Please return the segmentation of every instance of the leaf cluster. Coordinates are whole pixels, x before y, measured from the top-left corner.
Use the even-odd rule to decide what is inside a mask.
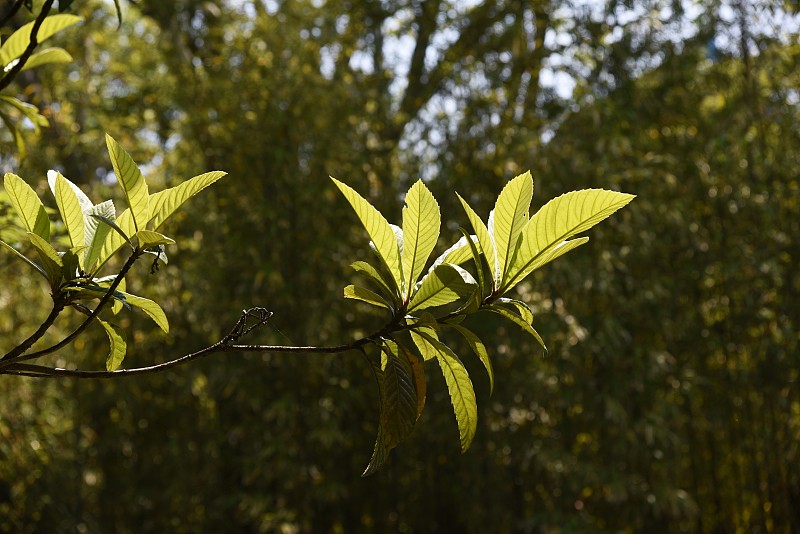
[[[75,184],[55,170],[48,171],[48,182],[71,246],[66,251],[57,251],[52,242],[51,223],[44,205],[31,186],[16,174],[7,173],[4,178],[5,191],[33,251],[26,253],[1,240],[0,244],[15,256],[29,265],[47,281],[54,304],[54,311],[70,307],[97,320],[105,330],[110,342],[110,350],[106,363],[107,371],[118,369],[127,351],[123,329],[108,318],[96,317],[107,303],[113,317],[124,308],[136,307],[142,310],[166,333],[170,329],[164,310],[155,302],[126,292],[125,274],[136,259],[148,253],[155,256],[154,264],[168,262],[163,248],[176,242],[158,231],[185,201],[226,175],[220,171],[209,172],[194,177],[174,187],[151,194],[139,168],[128,153],[108,134],[106,142],[113,168],[126,200],[127,207],[118,214],[113,201],[109,199],[96,204]],[[101,275],[106,263],[127,244],[131,255],[122,271],[113,275]],[[21,353],[6,355],[1,363],[9,364],[34,357],[42,352],[26,355],[21,354],[30,347],[24,347]],[[93,310],[86,306],[93,301],[96,305]]]
[[[336,179],[331,179],[350,204],[371,240],[370,245],[378,260],[373,263],[358,261],[351,266],[371,283],[372,289],[351,284],[344,288],[344,296],[389,311],[391,319],[377,341],[381,356],[380,362],[372,362],[381,397],[381,416],[373,457],[363,474],[367,475],[382,467],[391,450],[410,435],[425,405],[426,383],[423,361],[436,360],[446,382],[458,427],[462,452],[467,450],[474,437],[477,426],[477,406],[473,384],[461,359],[441,338],[449,329],[462,336],[487,371],[492,389],[495,383],[491,359],[485,345],[476,334],[461,324],[465,317],[479,311],[487,311],[504,317],[532,336],[546,350],[544,342],[533,326],[534,314],[525,302],[503,296],[534,271],[588,241],[588,237],[576,237],[630,202],[634,195],[598,189],[574,191],[551,200],[531,217],[529,211],[533,193],[533,180],[529,171],[511,180],[502,191],[486,221],[480,218],[463,197],[458,197],[469,221],[473,234],[462,228],[462,237],[425,268],[440,236],[441,218],[439,204],[420,179],[406,193],[401,226],[390,224],[381,213],[353,189]],[[472,263],[472,272],[461,266]]]

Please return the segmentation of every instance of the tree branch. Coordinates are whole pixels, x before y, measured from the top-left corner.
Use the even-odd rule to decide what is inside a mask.
[[[61,309],[57,309],[60,301],[56,299],[56,305],[48,318],[49,324],[45,321],[34,335],[0,359],[0,373],[9,366],[21,362],[37,358],[55,352],[68,344],[84,331],[94,320],[105,305],[111,298],[114,292],[134,263],[140,256],[142,252],[134,251],[117,275],[114,281],[89,316],[69,335],[54,345],[29,354],[23,354],[33,343],[42,336],[55,320],[55,316],[64,308],[64,303],[59,304]],[[30,339],[34,339],[30,344],[24,346]]]
[[[402,324],[398,318],[393,319],[378,331],[347,344],[328,346],[243,345],[234,343],[241,337],[259,326],[264,325],[272,314],[262,308],[253,308],[244,312],[232,330],[220,341],[198,351],[152,366],[111,371],[83,371],[20,363],[28,357],[8,362],[0,368],[0,374],[33,377],[67,377],[87,379],[105,379],[158,373],[219,352],[299,353],[334,354],[360,349],[369,344],[377,343],[390,334],[410,329],[410,326]],[[255,325],[247,325],[247,318],[259,316]]]
[[[4,90],[10,84],[25,65],[27,61],[33,53],[38,45],[37,35],[40,28],[52,7],[54,0],[45,0],[41,11],[37,17],[31,30],[30,41],[27,47],[23,53],[18,59],[16,64],[0,79],[0,91]]]

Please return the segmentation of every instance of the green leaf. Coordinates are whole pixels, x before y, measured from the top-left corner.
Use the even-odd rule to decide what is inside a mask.
[[[480,254],[475,243],[470,238],[469,234],[463,228],[459,228],[468,246],[476,268],[476,273],[478,277],[478,293],[482,298],[486,289],[485,281],[484,279],[483,264],[480,257]]]
[[[477,426],[477,405],[473,387],[467,371],[458,357],[449,347],[423,332],[421,335],[437,350],[437,359],[448,387],[449,392],[460,434],[461,451],[465,452],[469,447],[474,437]]]
[[[390,286],[391,282],[387,281],[383,274],[374,267],[368,263],[363,261],[357,261],[351,264],[351,267],[358,272],[363,274],[374,283],[379,290],[390,300],[394,300],[393,297],[394,294]]]
[[[382,347],[385,357],[383,368],[383,396],[381,410],[381,421],[387,446],[394,447],[406,439],[413,429],[417,418],[417,394],[413,383],[411,365],[405,355],[401,353],[397,343],[390,340],[385,340]]]
[[[176,243],[174,240],[166,236],[156,232],[147,230],[140,230],[133,236],[137,239],[138,247],[141,250],[160,245],[172,245]]]
[[[63,278],[67,281],[71,281],[75,279],[79,276],[79,272],[81,268],[82,251],[87,247],[83,246],[78,247],[74,247],[60,255],[63,266],[61,270]]]
[[[120,292],[124,295],[126,303],[139,308],[147,314],[165,333],[169,333],[169,326],[167,318],[163,310],[158,304],[151,300],[124,292]]]
[[[495,280],[499,278],[499,267],[496,254],[496,247],[493,236],[492,236],[484,223],[469,205],[461,196],[457,194],[460,201],[474,230],[481,250],[487,262],[490,272]]]
[[[99,204],[93,206],[84,212],[84,221],[85,241],[88,248],[85,253],[84,263],[86,270],[92,270],[94,265],[98,258],[108,235],[112,228],[109,224],[103,224],[102,218],[113,221],[116,215],[114,204],[110,199]],[[95,217],[95,215],[100,216],[101,218]]]
[[[462,237],[457,242],[442,253],[434,262],[432,267],[445,263],[459,265],[467,261],[472,258],[471,248],[467,242],[466,238]],[[477,237],[474,235],[470,236],[473,243],[477,243]]]
[[[423,357],[424,360],[427,361],[436,358],[438,351],[428,340],[430,338],[438,340],[438,336],[434,328],[429,326],[415,325],[413,329],[410,331],[412,339]]]
[[[122,309],[124,307],[130,308],[125,299],[126,283],[125,279],[123,278],[118,285],[113,296],[113,300],[111,310],[114,315],[117,315]],[[92,282],[100,287],[99,289],[100,293],[98,298],[102,298],[103,295],[116,279],[118,275],[110,275],[105,277],[93,279]]]
[[[6,173],[4,179],[4,186],[10,201],[23,223],[28,232],[32,232],[46,241],[50,239],[50,222],[44,207],[41,201],[32,188],[23,180],[18,176],[12,173]]]
[[[397,296],[401,295],[403,284],[402,270],[397,239],[393,230],[382,214],[354,190],[345,184],[335,179],[331,178],[353,208],[373,243],[380,257],[388,268],[397,289]]]
[[[49,280],[48,274],[44,269],[34,262],[22,254],[10,245],[0,240],[0,244],[6,248],[14,254],[20,259],[27,263],[35,269],[44,277]]]
[[[514,266],[513,273],[506,285],[506,290],[510,289],[525,278],[531,273],[539,268],[589,241],[589,237],[584,236],[579,238],[563,241],[543,251],[535,256],[532,261],[527,262],[517,261]]]
[[[110,136],[106,133],[106,141],[110,158],[117,178],[124,191],[135,230],[145,229],[145,225],[150,219],[149,196],[147,184],[140,170],[129,154]]]
[[[97,320],[103,327],[109,339],[110,347],[110,351],[106,360],[106,369],[109,371],[114,371],[118,369],[122,362],[126,354],[127,347],[123,329],[117,325],[97,318]]]
[[[427,383],[423,363],[418,356],[404,346],[399,344],[398,346],[408,360],[410,364],[416,392],[417,403],[416,408],[416,420],[418,421],[423,412],[426,401],[427,389]]]
[[[406,206],[402,210],[404,244],[402,254],[403,273],[405,277],[406,298],[410,294],[426,263],[437,242],[441,223],[441,217],[438,203],[422,181],[418,180],[409,190],[405,199]]]
[[[422,280],[421,286],[412,298],[408,308],[409,311],[423,309],[447,304],[469,295],[474,289],[476,282],[468,272],[457,266],[449,264],[441,264],[430,271]]]
[[[56,250],[48,242],[38,235],[32,232],[27,233],[30,243],[35,247],[42,262],[42,266],[47,273],[50,284],[53,289],[57,289],[60,284],[62,277],[62,270],[63,264]]]
[[[60,63],[67,63],[72,61],[72,56],[64,49],[57,47],[50,47],[42,50],[36,53],[32,54],[26,62],[22,70],[28,70],[45,64]]]
[[[4,101],[17,109],[27,118],[32,122],[37,133],[40,127],[46,127],[50,124],[45,116],[41,114],[36,106],[19,100],[13,97],[4,96],[0,96],[0,100]]]
[[[174,187],[155,193],[150,196],[150,207],[151,215],[150,224],[153,230],[157,230],[179,207],[193,196],[214,183],[226,175],[227,173],[220,171],[212,171],[194,177]]]
[[[75,186],[65,178],[60,173],[56,172],[50,185],[54,195],[56,203],[67,231],[72,247],[76,247],[85,245],[85,237],[83,208],[80,199],[74,190]],[[84,196],[86,202],[89,199]],[[90,207],[92,202],[88,202]]]
[[[350,299],[358,300],[372,305],[388,309],[392,309],[381,296],[369,290],[352,285],[349,285],[344,288],[344,297]]]
[[[497,305],[490,305],[486,309],[503,317],[513,322],[522,328],[522,330],[531,335],[542,347],[546,354],[548,350],[542,338],[532,326],[532,325],[509,310],[506,309]]]
[[[531,202],[533,191],[533,181],[529,171],[508,182],[498,197],[494,211],[493,237],[496,249],[498,273],[496,275],[496,287],[501,287],[506,279],[509,270],[513,264],[520,234],[528,221],[528,212]]]
[[[544,265],[539,260],[557,246],[567,240],[599,223],[633,200],[633,195],[598,189],[589,189],[566,193],[545,204],[530,220],[523,230],[521,243],[512,275],[506,278],[507,282],[503,287],[504,290],[511,287],[538,266]],[[569,244],[570,248],[549,259],[548,262],[582,243]]]
[[[91,217],[103,222],[115,231],[109,232],[97,257],[98,267],[103,265],[120,247],[127,243],[133,248],[135,248],[130,240],[129,235],[134,235],[136,231],[133,222],[130,209],[125,209],[116,220],[112,220],[102,215],[93,213]]]
[[[456,329],[464,338],[470,346],[471,349],[480,360],[486,369],[490,383],[490,394],[493,393],[494,385],[494,376],[492,364],[487,350],[485,345],[476,334],[462,326],[454,324],[445,324],[450,327]]]
[[[30,36],[35,22],[31,22],[24,25],[17,30],[10,36],[6,40],[0,48],[0,65],[6,66],[13,60],[22,55],[30,42]],[[82,18],[74,15],[62,14],[49,16],[43,21],[36,35],[37,42],[41,43],[56,33],[82,20]]]
[[[379,423],[378,431],[376,441],[371,459],[361,476],[366,477],[372,475],[384,465],[388,459],[389,454],[392,448],[387,445],[385,434],[382,425]]]
[[[518,312],[521,318],[529,324],[532,324],[534,319],[533,313],[528,305],[522,301],[514,299],[506,298],[499,298],[495,303],[506,305],[515,308]]]

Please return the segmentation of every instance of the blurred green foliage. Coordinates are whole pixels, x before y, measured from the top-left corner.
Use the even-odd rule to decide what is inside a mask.
[[[166,188],[198,169],[225,168],[227,187],[210,191],[189,207],[209,221],[188,233],[178,215],[168,231],[184,246],[156,276],[134,272],[129,288],[156,296],[171,318],[171,335],[154,331],[146,318],[128,317],[130,363],[156,361],[204,346],[226,332],[243,307],[260,304],[274,311],[274,330],[263,333],[263,342],[335,343],[370,331],[381,319],[340,297],[350,262],[363,251],[363,235],[326,176],[343,177],[392,220],[399,220],[399,195],[421,175],[438,200],[445,220],[467,225],[453,190],[466,191],[475,210],[486,214],[504,183],[522,169],[533,168],[538,200],[589,186],[637,193],[638,201],[595,232],[592,241],[520,286],[519,297],[531,304],[551,353],[542,359],[537,346],[494,316],[469,323],[493,355],[498,386],[491,397],[478,361],[471,368],[480,410],[478,431],[469,452],[459,455],[445,382],[431,373],[425,419],[381,473],[359,479],[376,427],[377,396],[368,367],[360,357],[230,354],[161,375],[109,383],[0,379],[0,531],[238,532],[522,532],[593,531],[786,532],[800,529],[798,338],[800,205],[797,12],[781,13],[776,2],[709,3],[688,14],[673,2],[650,0],[628,17],[624,2],[605,2],[598,13],[569,0],[460,2],[370,1],[215,2],[143,0],[127,7],[119,31],[113,6],[92,2],[72,4],[86,22],[58,42],[76,61],[22,74],[12,88],[50,120],[21,162],[14,157],[16,140],[3,133],[2,169],[42,178],[50,166],[103,199],[110,167],[101,142],[107,130]],[[47,314],[47,291],[12,257],[0,254],[0,351]],[[76,340],[74,349],[102,367],[107,343],[102,335]],[[571,98],[549,84],[553,69],[575,76]],[[458,230],[444,227],[441,236],[451,243]]]

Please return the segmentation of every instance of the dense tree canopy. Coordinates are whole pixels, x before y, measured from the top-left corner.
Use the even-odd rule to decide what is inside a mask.
[[[86,20],[52,39],[71,53],[73,62],[23,72],[5,92],[35,105],[50,124],[37,133],[21,120],[26,154],[7,130],[1,136],[3,170],[42,179],[52,167],[99,198],[108,196],[110,167],[103,140],[106,131],[121,142],[161,188],[209,168],[229,171],[225,188],[211,189],[187,208],[187,218],[202,213],[199,227],[173,221],[170,231],[183,244],[156,276],[140,271],[134,282],[161,302],[173,323],[169,336],[154,330],[146,317],[128,316],[130,359],[140,364],[191,351],[220,338],[244,307],[262,305],[274,312],[272,328],[259,333],[264,342],[337,343],[381,324],[366,308],[341,300],[350,262],[365,251],[362,231],[327,176],[346,180],[393,220],[400,220],[401,194],[421,176],[439,201],[444,219],[458,224],[442,229],[442,244],[458,237],[457,225],[469,226],[454,190],[484,215],[508,179],[532,168],[538,200],[594,186],[636,193],[639,199],[593,235],[594,240],[520,286],[519,294],[536,312],[535,324],[551,350],[545,358],[533,341],[488,314],[468,324],[490,346],[499,385],[492,394],[479,363],[468,363],[481,410],[473,448],[460,456],[445,381],[431,375],[424,421],[379,474],[360,479],[375,432],[377,395],[364,360],[351,355],[229,354],[160,375],[104,383],[0,378],[0,530],[329,532],[392,531],[530,532],[616,530],[785,532],[800,529],[798,360],[800,179],[798,14],[792,2],[575,2],[568,0],[504,1],[140,1],[122,6],[122,26],[109,3],[75,1],[70,10]],[[0,255],[0,351],[48,311],[47,294],[21,263]],[[74,341],[74,349],[102,368],[108,344],[101,333]],[[19,27],[32,16],[22,9],[12,21]],[[14,231],[3,224],[0,239]]]

